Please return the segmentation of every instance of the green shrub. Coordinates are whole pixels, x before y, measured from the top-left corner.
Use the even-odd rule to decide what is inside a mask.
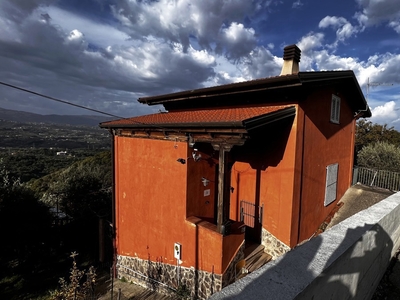
[[[366,168],[385,170],[396,172],[400,172],[400,148],[392,144],[385,142],[379,142],[365,146],[358,154],[358,165],[362,167],[368,167]]]

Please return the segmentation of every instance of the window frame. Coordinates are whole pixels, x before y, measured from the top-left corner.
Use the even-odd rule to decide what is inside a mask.
[[[340,116],[341,98],[336,95],[332,94],[331,103],[330,122],[336,124],[340,124]]]

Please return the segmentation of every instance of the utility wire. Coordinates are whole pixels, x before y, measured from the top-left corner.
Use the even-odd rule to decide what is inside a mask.
[[[77,107],[83,109],[95,112],[113,117],[122,119],[123,117],[118,116],[108,113],[98,110],[87,107],[69,102],[64,100],[59,99],[49,96],[39,93],[26,89],[13,85],[6,83],[0,81],[0,84],[19,90],[36,95],[42,97],[58,102],[69,105]]]
[[[121,119],[125,119],[125,118],[108,113],[98,110],[87,107],[69,102],[65,100],[63,100],[49,96],[39,93],[23,88],[10,84],[3,82],[0,81],[0,84],[9,87],[22,91],[42,97],[58,102],[69,105],[77,107],[83,109],[95,112],[113,117]],[[166,128],[158,126],[153,123],[144,123],[136,121],[133,121],[133,123],[145,125],[147,125],[151,127],[163,130],[166,130]],[[181,132],[181,131],[173,129],[168,129],[169,131],[176,132]]]
[[[39,93],[23,88],[13,85],[6,83],[0,81],[0,84],[6,86],[19,90],[36,95],[42,97],[58,102],[69,105],[91,111],[110,116],[121,119],[126,119],[126,118],[118,116],[108,113],[76,104],[63,100],[59,99]],[[165,128],[158,126],[153,123],[146,123],[135,121],[132,122],[136,124],[147,125],[155,128],[164,130]],[[176,130],[171,130],[171,131],[176,132],[181,132]]]

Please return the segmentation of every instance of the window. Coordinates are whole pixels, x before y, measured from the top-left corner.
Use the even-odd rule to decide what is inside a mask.
[[[329,165],[326,168],[326,186],[325,197],[324,206],[328,206],[331,203],[336,200],[338,173],[338,163],[333,164]]]
[[[341,100],[338,96],[334,95],[332,95],[331,108],[331,113],[330,120],[332,123],[339,124],[340,116],[340,100]]]

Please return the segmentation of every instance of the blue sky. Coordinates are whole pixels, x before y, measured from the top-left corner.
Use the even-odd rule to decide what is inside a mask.
[[[325,70],[353,70],[366,94],[368,78],[371,84],[367,100],[373,112],[372,122],[385,123],[400,130],[400,0],[289,0],[281,1],[205,0],[199,1],[175,0],[0,0],[0,81],[113,114],[126,117],[156,112],[161,107],[148,107],[137,102],[138,97],[154,95],[279,75],[282,63],[283,46],[297,44],[302,51],[300,71]],[[5,87],[0,85],[0,107],[46,114],[88,114],[88,112]]]

